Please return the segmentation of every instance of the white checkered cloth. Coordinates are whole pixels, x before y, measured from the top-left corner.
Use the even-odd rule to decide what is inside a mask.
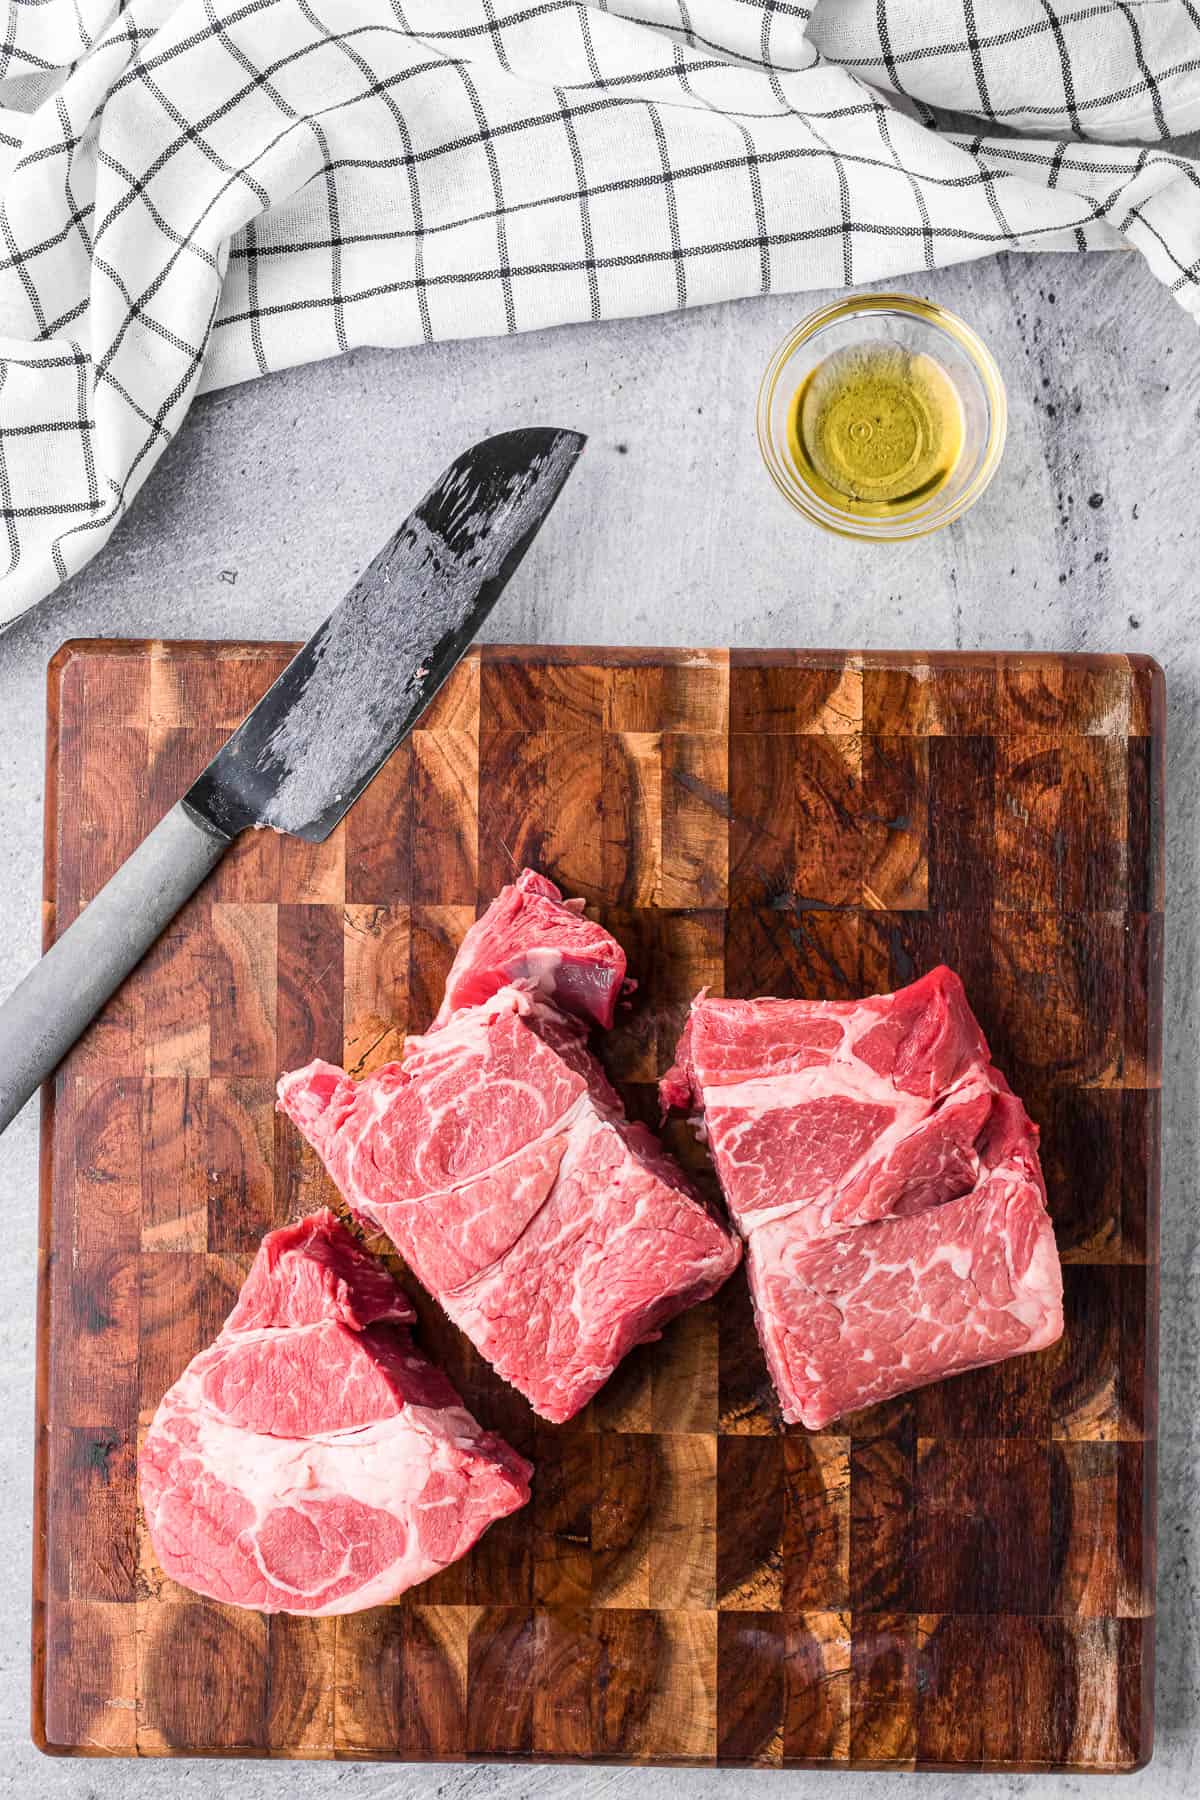
[[[364,344],[395,346],[671,309],[752,294],[860,283],[1008,249],[1134,246],[1190,311],[1200,311],[1200,170],[1182,156],[1113,140],[1162,140],[1200,128],[1200,0],[459,0],[16,0],[0,48],[0,456],[0,620],[15,615],[84,563],[106,541],[198,392]],[[978,136],[941,128],[941,108],[985,122]]]

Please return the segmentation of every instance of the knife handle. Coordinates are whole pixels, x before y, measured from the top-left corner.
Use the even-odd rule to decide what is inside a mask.
[[[2,1132],[44,1079],[50,1076],[72,1045],[228,849],[232,839],[202,820],[181,801],[171,809],[0,1007],[0,1128]]]

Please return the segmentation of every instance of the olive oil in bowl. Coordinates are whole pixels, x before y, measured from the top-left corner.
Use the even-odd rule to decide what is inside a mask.
[[[788,446],[800,477],[831,506],[850,515],[893,517],[933,498],[952,477],[964,446],[963,406],[949,374],[932,355],[890,340],[856,343],[833,351],[809,371],[794,396],[788,421]]]
[[[999,464],[1005,440],[1006,406],[1002,377],[988,349],[964,321],[932,302],[894,292],[853,295],[808,315],[778,347],[764,374],[756,412],[758,442],[769,474],[782,495],[804,518],[842,536],[877,542],[916,538],[960,519],[986,489]]]

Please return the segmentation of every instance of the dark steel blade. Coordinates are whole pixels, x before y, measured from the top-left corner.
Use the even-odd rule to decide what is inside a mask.
[[[514,431],[484,440],[458,458],[378,555],[341,603],[304,646],[184,797],[187,806],[229,835],[261,825],[317,842],[327,836],[423,711],[469,647],[561,490],[586,440],[576,432],[546,428]]]

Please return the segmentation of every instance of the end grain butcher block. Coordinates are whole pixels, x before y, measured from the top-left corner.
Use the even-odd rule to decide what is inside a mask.
[[[38,1741],[59,1753],[587,1760],[893,1767],[1130,1769],[1151,1749],[1162,838],[1162,676],[1145,659],[488,648],[465,663],[415,733],[324,846],[253,834],[226,860],[59,1071],[45,1111],[34,1706]],[[318,1057],[370,1072],[434,1017],[454,950],[475,914],[523,864],[542,870],[618,936],[641,985],[600,1048],[634,1118],[657,1119],[657,1094],[694,992],[848,999],[897,987],[944,961],[959,973],[1000,1066],[1038,1123],[1065,1280],[1065,1336],[1053,1347],[923,1389],[809,1432],[778,1419],[741,1275],[638,1352],[568,1426],[541,1423],[411,1282],[420,1340],[478,1418],[537,1466],[531,1504],[493,1526],[465,1558],[390,1606],[343,1618],[266,1617],[199,1599],[157,1568],[136,1503],[135,1449],[162,1395],[222,1324],[265,1230],[339,1200],[313,1155],[274,1109],[275,1076]],[[67,646],[50,669],[47,938],[68,924],[276,676],[286,646],[89,642]],[[677,1119],[671,1146],[708,1182],[704,1153]]]

